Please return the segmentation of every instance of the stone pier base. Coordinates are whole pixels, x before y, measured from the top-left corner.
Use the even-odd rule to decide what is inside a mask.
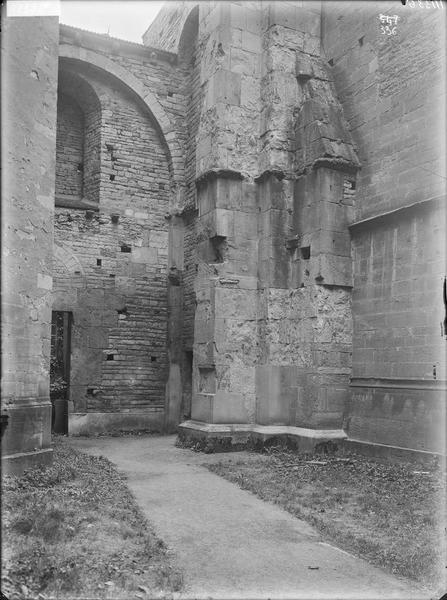
[[[182,441],[202,441],[214,442],[218,445],[225,446],[221,442],[226,442],[229,449],[233,446],[245,445],[251,442],[258,442],[265,443],[274,439],[292,445],[298,452],[315,452],[319,446],[331,442],[336,445],[341,444],[346,437],[346,433],[342,429],[324,430],[318,430],[289,426],[266,426],[254,424],[212,424],[195,421],[185,421],[178,427],[179,437]]]

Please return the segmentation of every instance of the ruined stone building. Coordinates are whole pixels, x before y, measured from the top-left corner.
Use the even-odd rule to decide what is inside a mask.
[[[347,439],[351,444],[442,453],[444,449],[445,391],[443,282],[445,273],[445,10],[439,2],[425,9],[396,2],[359,3],[315,2],[168,2],[137,44],[59,24],[57,16],[13,17],[4,18],[3,55],[3,343],[2,415],[10,416],[2,441],[5,460],[16,467],[50,459],[52,408],[49,392],[51,370],[57,428],[71,435],[126,430],[177,431],[196,436],[292,435],[304,449],[322,441]],[[398,17],[387,30],[381,15]]]

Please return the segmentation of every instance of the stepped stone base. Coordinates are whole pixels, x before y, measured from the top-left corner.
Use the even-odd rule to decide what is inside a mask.
[[[180,438],[184,440],[231,440],[231,445],[241,445],[246,444],[250,441],[266,442],[275,439],[289,442],[300,452],[314,452],[320,444],[330,443],[339,444],[348,437],[342,429],[324,430],[311,429],[288,426],[266,426],[254,424],[212,424],[190,420],[180,424],[178,430]]]
[[[47,449],[39,450],[31,452],[19,453],[8,455],[4,455],[2,458],[2,471],[4,475],[20,475],[27,469],[39,466],[51,466],[53,459],[53,449],[49,448]]]
[[[163,429],[163,423],[164,413],[162,409],[157,410],[128,413],[103,413],[99,412],[81,413],[69,413],[68,430],[69,435],[74,436],[86,436],[102,434],[111,434],[123,431],[146,431],[161,432]]]
[[[348,438],[344,440],[342,445],[343,451],[352,452],[357,452],[368,457],[383,458],[390,460],[420,463],[431,463],[436,459],[442,466],[446,461],[446,455],[442,453],[414,449],[391,445],[380,444]]]

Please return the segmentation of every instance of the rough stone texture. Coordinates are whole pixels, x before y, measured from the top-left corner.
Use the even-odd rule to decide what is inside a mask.
[[[51,450],[51,406],[49,398],[49,372],[52,276],[52,247],[55,179],[57,59],[58,21],[56,17],[5,18],[2,33],[2,73],[5,84],[2,90],[2,102],[4,113],[2,136],[4,140],[2,190],[2,411],[9,415],[8,426],[2,440],[2,450],[5,470],[18,472],[35,461],[49,462]]]
[[[68,27],[61,26],[56,182],[55,309],[74,313],[71,401],[73,431],[116,429],[118,414],[129,427],[152,420],[172,431],[183,418],[212,427],[271,425],[333,431],[343,428],[356,440],[436,451],[443,448],[434,424],[444,422],[442,395],[445,373],[440,323],[443,319],[442,300],[445,171],[440,135],[444,130],[440,9],[425,10],[388,3],[367,3],[361,11],[342,2],[173,2],[166,5],[144,35],[144,46]],[[397,36],[381,36],[378,15],[388,11],[399,16]],[[40,284],[49,288],[49,272],[40,271]]]
[[[441,387],[433,387],[433,378],[445,380],[445,341],[440,332],[444,315],[442,300],[442,285],[445,272],[445,150],[442,142],[445,129],[445,24],[443,9],[413,7],[382,3],[369,3],[360,11],[346,5],[335,5],[322,12],[322,43],[328,60],[333,63],[332,72],[338,94],[362,163],[355,193],[355,221],[361,224],[352,227],[354,288],[353,293],[353,315],[354,319],[352,387],[347,431],[354,439],[406,447],[444,452],[445,397]],[[378,17],[380,13],[398,15],[397,36],[381,36]]]
[[[60,95],[58,101],[57,127],[56,144],[56,182],[55,192],[57,196],[74,196],[82,200],[83,194],[84,142],[84,116],[82,110],[76,102],[68,96]]]
[[[122,86],[118,86],[105,75],[92,76],[83,69],[67,66],[64,80],[70,80],[69,90],[74,88],[77,81],[84,81],[97,96],[92,106],[85,106],[90,115],[96,110],[97,137],[100,142],[100,158],[96,167],[100,177],[98,213],[89,213],[82,209],[57,208],[55,219],[55,269],[53,309],[72,311],[73,317],[70,399],[72,412],[122,412],[124,420],[126,413],[147,410],[146,419],[140,419],[140,427],[147,427],[147,418],[152,413],[157,427],[163,410],[167,372],[167,279],[168,231],[165,217],[169,204],[169,170],[163,147],[149,115],[137,105]],[[57,156],[57,168],[61,173],[72,167],[65,135],[59,144],[66,149]],[[71,106],[62,95],[59,104],[60,123],[69,124]],[[96,161],[91,152],[85,154],[85,170],[93,171],[89,161]],[[86,127],[85,136],[93,134]],[[95,200],[87,195],[85,200]]]

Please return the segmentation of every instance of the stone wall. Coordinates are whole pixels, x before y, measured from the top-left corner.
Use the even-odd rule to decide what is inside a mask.
[[[5,470],[18,472],[38,462],[49,462],[51,458],[51,406],[49,398],[49,382],[53,224],[55,177],[58,21],[57,17],[12,17],[4,19],[2,35],[2,74],[5,85],[2,90],[3,127],[2,182],[2,413],[9,416],[8,426],[2,440],[2,451]]]
[[[154,20],[143,35],[143,44],[154,47],[177,53],[178,51],[180,39],[185,23],[191,11],[197,3],[193,2],[183,1],[181,2],[166,2]]]
[[[353,308],[354,324],[351,398],[347,426],[350,437],[364,441],[438,451],[442,451],[444,434],[440,429],[445,421],[444,405],[445,375],[445,337],[440,334],[444,313],[442,302],[442,286],[445,273],[445,150],[442,137],[445,126],[445,69],[444,10],[434,6],[424,7],[379,2],[366,4],[360,11],[343,3],[324,6],[322,24],[322,42],[362,165],[356,185],[355,217],[350,228],[353,242],[354,274]],[[382,35],[380,28],[379,14],[390,14],[399,16],[396,36]]]
[[[351,362],[351,288],[352,284],[351,253],[348,228],[354,199],[344,192],[345,181],[354,179],[359,165],[332,79],[320,57],[320,15],[318,5],[310,4],[270,3],[263,13],[263,39],[261,99],[262,103],[261,134],[262,151],[259,158],[258,199],[258,267],[260,295],[258,315],[261,352],[257,369],[257,421],[263,424],[293,425],[316,429],[340,429],[343,424]]]
[[[55,276],[53,310],[67,310],[73,313],[70,397],[71,406],[70,431],[78,433],[90,428],[162,428],[167,374],[167,292],[168,228],[166,217],[169,206],[170,180],[168,161],[156,127],[147,111],[137,104],[122,85],[105,74],[89,72],[85,69],[61,62],[61,66],[71,81],[87,83],[96,95],[98,106],[96,138],[100,139],[99,204],[96,211],[78,207],[57,207],[55,219]],[[114,416],[106,414],[120,412],[127,421],[117,422]],[[93,156],[85,156],[85,168],[89,169]],[[62,95],[61,116],[68,106]],[[95,200],[86,189],[85,201]],[[62,160],[66,154],[59,153],[58,160]],[[84,107],[89,111],[84,94]],[[85,131],[85,137],[94,133]]]
[[[62,195],[75,196],[82,199],[83,193],[84,146],[84,116],[80,106],[68,96],[59,95],[57,121],[56,150],[56,195]]]

